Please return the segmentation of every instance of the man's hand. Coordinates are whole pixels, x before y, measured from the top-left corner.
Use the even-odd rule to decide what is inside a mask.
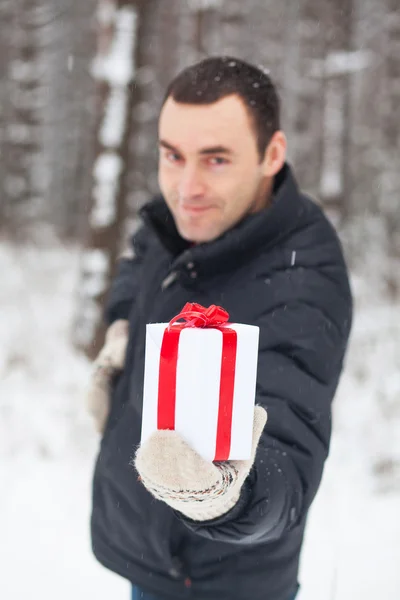
[[[229,511],[240,498],[241,488],[253,465],[259,440],[267,420],[267,412],[260,406],[256,406],[254,413],[252,452],[250,459],[241,461],[207,462],[175,431],[161,430],[154,432],[150,437],[137,451],[135,461],[136,468],[144,485],[156,497],[193,520],[203,521],[215,518]]]
[[[115,373],[123,369],[125,361],[125,357],[129,334],[129,321],[120,319],[111,324],[107,331],[104,345],[93,365],[93,370],[86,395],[86,401],[88,409],[94,419],[98,431],[102,434],[109,413],[110,403],[109,393],[111,380]]]

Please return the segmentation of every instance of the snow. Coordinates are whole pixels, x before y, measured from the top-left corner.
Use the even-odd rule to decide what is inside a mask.
[[[340,173],[337,170],[333,170],[333,165],[325,159],[324,163],[325,163],[323,171],[322,170],[320,185],[321,195],[326,198],[339,195],[341,193],[342,185]]]
[[[24,176],[16,174],[8,173],[5,177],[5,187],[8,194],[13,198],[17,198],[25,192],[27,187],[27,182]]]
[[[79,320],[76,324],[75,333],[77,339],[82,345],[86,345],[93,338],[96,328],[96,324],[101,317],[101,311],[97,298],[107,290],[110,257],[107,251],[97,248],[92,248],[83,250],[81,267],[82,275],[82,280],[79,284],[78,290],[80,311],[79,316]]]
[[[127,112],[128,96],[128,90],[126,86],[118,86],[110,89],[108,99],[105,110],[104,118],[101,124],[99,135],[99,139],[102,145],[108,147],[118,147],[121,143],[124,135]]]
[[[86,271],[95,273],[100,272],[107,272],[109,268],[109,261],[110,261],[108,252],[101,249],[91,249],[85,251],[83,255],[83,266]]]
[[[116,5],[115,0],[103,0],[97,4],[97,9],[96,14],[97,20],[100,26],[104,28],[112,26],[114,21],[116,9]]]
[[[188,7],[190,11],[194,12],[199,11],[216,10],[222,7],[223,0],[187,0]]]
[[[89,362],[70,347],[70,338],[80,260],[77,247],[13,247],[3,241],[0,245],[0,266],[3,279],[0,288],[0,455],[0,499],[1,563],[0,597],[5,600],[20,600],[39,597],[43,600],[129,599],[129,583],[100,566],[91,555],[89,533],[91,475],[99,440],[84,407],[84,394],[91,368]],[[398,517],[400,502],[400,402],[400,339],[399,304],[386,300],[377,287],[371,289],[368,269],[352,276],[358,309],[345,371],[334,406],[334,430],[331,453],[326,466],[323,483],[311,511],[301,566],[302,589],[299,600],[371,600],[400,597],[400,521]],[[85,259],[94,270],[104,266],[105,256],[91,255]]]
[[[374,54],[370,51],[364,50],[358,50],[354,51],[338,51],[329,53],[325,61],[325,76],[343,75],[341,74],[356,72],[371,66],[375,58]]]
[[[322,164],[320,187],[322,196],[326,197],[340,195],[343,186],[342,177],[341,159],[342,153],[342,136],[344,128],[344,122],[343,103],[344,99],[342,86],[333,80],[327,83],[328,91],[326,95],[325,113],[324,117],[325,133],[325,144],[323,156],[323,166]]]
[[[93,74],[95,78],[105,80],[112,86],[125,86],[131,81],[135,74],[134,55],[134,49],[136,45],[136,29],[137,15],[135,10],[131,7],[125,6],[115,12],[113,22],[115,29],[115,33],[112,39],[112,44],[108,53],[98,55],[95,60],[93,66]],[[109,13],[106,18],[110,18]]]
[[[121,158],[117,156],[112,152],[102,152],[97,158],[93,168],[94,176],[97,181],[104,182],[113,182],[117,180],[119,176],[123,166]]]
[[[35,81],[39,75],[36,62],[32,60],[26,61],[19,59],[15,59],[10,62],[10,76],[11,80],[25,83]]]
[[[115,25],[110,48],[106,51],[101,48],[93,63],[93,76],[97,79],[105,82],[109,85],[108,95],[105,103],[102,121],[99,128],[99,142],[107,150],[97,160],[94,166],[94,177],[93,208],[90,215],[90,223],[93,228],[103,228],[111,225],[116,217],[116,198],[119,175],[123,165],[120,155],[110,150],[118,150],[121,146],[126,128],[126,122],[128,117],[128,96],[131,92],[128,85],[134,77],[136,68],[134,57],[136,42],[137,13],[132,7],[125,6],[115,11],[112,5],[106,2],[99,11],[98,18],[104,28]]]
[[[32,136],[32,129],[30,125],[22,123],[14,123],[12,124],[8,124],[7,129],[8,136],[10,141],[15,144],[22,144],[27,143],[31,140]]]
[[[94,228],[100,228],[109,226],[115,221],[117,212],[116,199],[119,186],[119,177],[123,167],[123,162],[120,156],[113,152],[106,151],[100,153],[96,159],[93,168],[93,177],[94,181],[93,188],[93,206],[89,217],[90,225]]]
[[[310,75],[314,77],[332,77],[345,75],[350,73],[354,73],[373,66],[377,61],[377,57],[372,51],[366,50],[357,50],[355,51],[337,51],[328,53],[324,60],[317,59],[313,60]]]

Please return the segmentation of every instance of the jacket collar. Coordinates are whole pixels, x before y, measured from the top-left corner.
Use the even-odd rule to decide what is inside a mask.
[[[139,213],[143,220],[153,231],[170,254],[175,268],[179,268],[189,264],[196,266],[196,277],[208,276],[228,271],[244,263],[258,252],[276,244],[279,240],[299,225],[299,219],[306,209],[300,198],[298,187],[289,165],[286,163],[276,177],[270,205],[265,209],[257,213],[247,216],[234,227],[214,241],[195,245],[190,244],[179,235],[173,217],[162,196],[158,196],[142,208]]]

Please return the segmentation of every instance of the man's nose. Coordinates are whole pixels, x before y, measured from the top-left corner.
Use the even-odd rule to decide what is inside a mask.
[[[203,196],[205,189],[203,178],[199,172],[197,168],[187,167],[182,174],[182,176],[179,187],[179,192],[181,199],[185,200],[185,198],[189,200],[194,198]]]

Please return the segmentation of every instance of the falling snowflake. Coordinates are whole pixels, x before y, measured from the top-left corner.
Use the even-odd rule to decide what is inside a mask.
[[[257,66],[259,70],[265,74],[266,75],[270,75],[270,69],[269,69],[263,65],[258,64]]]

